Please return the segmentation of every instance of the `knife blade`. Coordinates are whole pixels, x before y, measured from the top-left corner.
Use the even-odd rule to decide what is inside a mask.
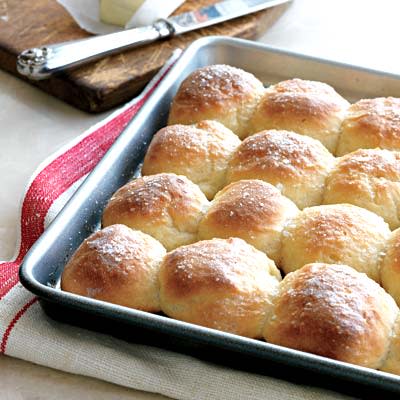
[[[206,27],[285,3],[292,0],[227,0],[190,12],[184,13],[165,19],[158,20],[152,25],[84,39],[28,49],[19,54],[17,61],[17,69],[19,73],[33,80],[40,80],[49,78],[55,73],[68,68],[79,66],[111,54],[119,52],[156,41]]]

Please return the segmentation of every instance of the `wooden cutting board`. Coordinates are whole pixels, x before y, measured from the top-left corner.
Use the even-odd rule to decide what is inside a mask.
[[[263,32],[278,18],[285,9],[283,5],[208,28],[189,33],[184,35],[112,56],[76,69],[61,73],[47,80],[37,82],[29,81],[33,85],[83,110],[91,112],[101,112],[127,101],[137,94],[156,73],[170,56],[173,49],[186,47],[194,40],[207,35],[224,35],[251,39]],[[69,14],[54,0],[0,0],[0,61],[0,67],[23,79],[16,71],[16,59],[18,54],[25,49],[65,41],[84,38],[91,35],[78,27]],[[212,0],[187,0],[175,13],[179,13],[196,9],[217,2]]]

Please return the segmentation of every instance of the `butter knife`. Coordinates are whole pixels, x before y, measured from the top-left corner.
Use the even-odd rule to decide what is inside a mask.
[[[40,80],[48,78],[58,71],[68,68],[79,66],[102,57],[156,41],[161,39],[183,34],[190,31],[206,27],[262,10],[290,1],[291,0],[227,0],[194,11],[185,13],[165,19],[158,20],[153,25],[126,30],[110,34],[92,37],[85,39],[60,43],[51,45],[28,49],[22,52],[17,59],[17,69],[19,73],[33,80]]]

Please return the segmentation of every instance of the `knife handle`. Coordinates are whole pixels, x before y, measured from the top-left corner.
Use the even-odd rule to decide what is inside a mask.
[[[168,37],[174,34],[175,30],[172,24],[165,20],[160,20],[149,26],[126,30],[110,34],[92,37],[86,39],[61,43],[37,48],[27,49],[20,54],[17,59],[17,69],[19,73],[33,80],[40,80],[48,78],[56,72],[70,67],[82,65],[86,63],[120,51],[147,44],[155,41],[159,39]]]

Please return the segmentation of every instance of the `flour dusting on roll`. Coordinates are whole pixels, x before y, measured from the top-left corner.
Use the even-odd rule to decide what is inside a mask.
[[[175,96],[171,105],[168,124],[191,124],[203,120],[215,120],[220,122],[241,138],[253,133],[250,128],[249,120],[258,102],[265,90],[263,84],[253,75],[240,69],[226,65],[210,65],[196,70],[189,75],[182,83]]]
[[[197,184],[209,199],[213,198],[216,192],[225,185],[227,165],[232,154],[241,143],[238,137],[231,131],[216,121],[202,121],[192,125],[171,125],[162,129],[155,134],[145,156],[142,172],[143,175],[150,175],[164,172],[168,172],[186,176],[193,182]]]
[[[340,156],[361,148],[379,148],[391,150],[400,150],[400,98],[388,97],[386,98],[363,99],[351,105],[347,115],[342,125],[342,133],[340,137],[337,151],[337,155]]]
[[[395,229],[400,226],[400,152],[377,149],[361,149],[339,158],[335,167],[328,176],[325,188],[323,204],[350,203],[369,210],[381,216],[389,225],[391,229]]]
[[[381,367],[389,351],[392,330],[399,311],[393,299],[376,283],[366,276],[345,265],[316,263],[307,265],[285,277],[281,283],[270,314],[264,327],[264,337],[267,342],[370,368],[377,368]]]
[[[298,79],[291,79],[276,84],[267,89],[251,119],[252,128],[254,132],[269,129],[280,129],[294,131],[300,134],[306,135],[318,140],[333,154],[336,149],[342,123],[349,103],[330,86],[325,83]]]
[[[140,230],[152,236],[158,240],[169,250],[185,244],[193,243],[197,239],[198,225],[209,204],[207,199],[198,186],[193,183],[185,177],[172,174],[163,173],[155,175],[146,176],[135,179],[118,190],[109,201],[103,213],[103,226],[108,226],[114,224],[123,224],[135,229]]]
[[[379,282],[379,267],[390,231],[388,226],[381,217],[369,211],[359,207],[347,204],[337,204],[335,205],[325,205],[307,208],[301,212],[287,224],[282,234],[281,266],[286,274],[296,270],[308,263],[319,262],[345,264],[360,272],[364,272],[372,279]]]
[[[335,159],[321,143],[311,138],[287,131],[279,130],[266,130],[246,138],[234,153],[228,167],[227,181],[232,182],[245,179],[259,179],[267,182],[277,187],[283,194],[294,202],[300,209],[311,206],[321,204],[326,177],[334,165]]]
[[[268,308],[272,306],[273,298],[276,293],[278,284],[281,279],[280,274],[273,261],[264,254],[240,239],[236,238],[202,241],[176,249],[166,255],[160,268],[160,299],[163,312],[172,318],[199,325],[252,338],[261,338],[263,326]]]
[[[230,184],[217,194],[199,226],[199,239],[239,237],[265,253],[275,261],[280,261],[281,233],[287,220],[294,217],[299,211],[295,204],[290,200],[282,195],[274,186],[260,180],[242,180]]]
[[[160,311],[158,274],[160,264],[166,252],[163,246],[156,240],[150,236],[138,231],[133,230],[123,225],[112,225],[89,236],[80,246],[69,260],[62,274],[61,285],[62,290],[88,297],[113,303],[145,311],[154,312]]]

